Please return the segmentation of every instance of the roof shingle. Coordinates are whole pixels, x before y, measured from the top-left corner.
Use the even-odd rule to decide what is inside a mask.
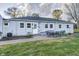
[[[30,21],[28,20],[37,21],[48,21],[57,22],[70,23],[72,23],[67,21],[55,19],[51,18],[39,17],[27,16],[25,17],[20,17],[7,19],[7,20],[14,21]],[[5,18],[4,20],[6,20]]]

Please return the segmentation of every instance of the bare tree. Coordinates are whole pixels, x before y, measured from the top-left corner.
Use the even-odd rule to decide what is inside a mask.
[[[39,14],[35,13],[33,13],[32,16],[35,17],[39,17]]]
[[[18,14],[17,9],[16,7],[13,7],[9,8],[5,11],[4,12],[8,15],[12,17],[17,17]]]
[[[65,9],[66,7],[65,12],[66,16],[67,15],[69,20],[74,20],[77,24],[77,28],[79,28],[79,3],[72,3],[70,4],[65,4]]]

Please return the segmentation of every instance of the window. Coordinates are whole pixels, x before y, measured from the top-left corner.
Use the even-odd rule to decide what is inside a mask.
[[[31,23],[27,23],[27,28],[31,28]]]
[[[69,28],[69,25],[67,25],[67,28]]]
[[[24,23],[20,23],[20,28],[24,28]]]
[[[4,23],[5,26],[8,26],[8,23]]]
[[[50,28],[53,28],[53,24],[50,24]]]
[[[48,28],[48,24],[45,24],[45,28]]]
[[[35,25],[34,23],[34,29],[38,28],[37,27],[36,23]]]
[[[59,28],[61,28],[61,25],[59,25]]]

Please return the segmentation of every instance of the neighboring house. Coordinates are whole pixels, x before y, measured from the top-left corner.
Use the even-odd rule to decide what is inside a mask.
[[[33,16],[35,17],[31,16],[21,17],[15,18],[5,19],[0,16],[0,30],[2,33],[2,37],[5,36],[7,36],[7,33],[12,33],[13,36],[22,36],[26,35],[30,33],[31,34],[36,34],[50,30],[55,31],[63,31],[64,29],[65,33],[73,33],[73,23],[68,22],[66,21],[53,19],[51,18],[37,17]]]

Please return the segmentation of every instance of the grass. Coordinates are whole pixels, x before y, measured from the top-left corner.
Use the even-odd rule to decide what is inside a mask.
[[[79,27],[78,29],[74,29],[74,32],[78,33],[77,32],[79,33]]]
[[[75,35],[73,36],[69,37],[71,36],[65,38],[61,38],[53,40],[46,40],[31,42],[22,43],[14,44],[0,46],[0,55],[5,56],[5,55],[8,56],[29,56],[27,55],[32,56],[67,56],[78,55],[79,57],[79,35]]]

